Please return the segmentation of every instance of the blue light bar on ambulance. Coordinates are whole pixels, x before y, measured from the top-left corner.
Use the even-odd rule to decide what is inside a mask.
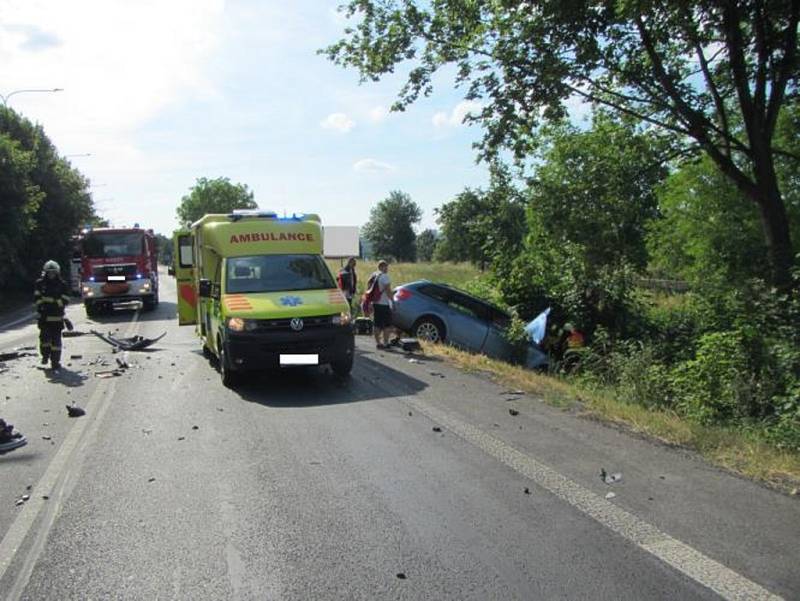
[[[277,215],[275,212],[246,209],[235,209],[232,213],[228,214],[228,218],[232,221],[237,221],[245,217],[251,217],[269,219],[276,219]]]

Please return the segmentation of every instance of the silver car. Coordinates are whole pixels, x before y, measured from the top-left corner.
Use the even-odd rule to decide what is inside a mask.
[[[398,286],[395,291],[392,317],[394,326],[419,339],[434,342],[447,342],[455,346],[469,351],[481,353],[497,359],[510,360],[513,354],[512,348],[503,335],[512,318],[503,310],[453,287],[424,280]]]

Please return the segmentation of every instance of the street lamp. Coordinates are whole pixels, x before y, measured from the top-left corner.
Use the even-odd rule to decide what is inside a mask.
[[[0,94],[0,100],[2,100],[3,105],[7,106],[8,101],[13,95],[23,93],[52,93],[56,92],[65,91],[61,88],[54,88],[50,89],[25,89],[15,90],[6,95]]]

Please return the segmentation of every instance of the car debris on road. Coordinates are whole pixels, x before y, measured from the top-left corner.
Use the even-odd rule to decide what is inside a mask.
[[[0,362],[3,362],[18,359],[23,357],[35,355],[35,353],[24,351],[26,350],[15,350],[10,352],[0,353]]]
[[[618,473],[608,474],[604,468],[601,468],[600,476],[604,483],[609,484],[613,484],[622,481],[622,473]]]
[[[86,414],[85,410],[73,404],[74,405],[66,405],[67,413],[70,418],[75,418],[83,416]]]
[[[139,335],[127,338],[119,338],[115,337],[110,334],[104,335],[94,329],[90,332],[116,349],[127,351],[137,351],[145,349],[161,339],[166,335],[166,331],[156,338],[145,338]]]

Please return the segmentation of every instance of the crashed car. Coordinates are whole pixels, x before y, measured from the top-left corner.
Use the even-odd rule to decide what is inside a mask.
[[[454,287],[425,280],[421,280],[399,286],[395,290],[392,317],[394,326],[421,340],[432,342],[445,342],[471,352],[481,353],[493,358],[509,361],[513,358],[514,349],[505,336],[505,331],[511,321],[511,316],[501,309]],[[526,361],[526,367],[544,367],[547,363],[547,356],[540,348],[541,337],[534,342],[534,333],[543,332],[546,313],[532,322],[526,330],[532,338]]]

